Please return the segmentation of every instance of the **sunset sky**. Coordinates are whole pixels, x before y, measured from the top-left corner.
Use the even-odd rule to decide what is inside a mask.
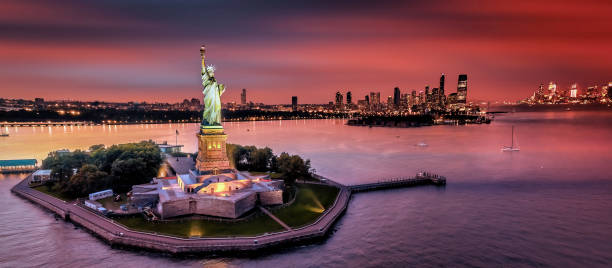
[[[554,80],[564,90],[575,81],[582,87],[612,81],[612,1],[473,1],[287,1],[161,1],[83,1],[39,1],[5,0],[0,3],[0,97],[121,101],[148,101],[175,102],[186,98],[201,97],[199,48],[202,43],[207,45],[207,63],[215,65],[217,78],[228,87],[222,101],[239,101],[240,89],[247,88],[249,101],[272,103],[290,103],[292,95],[298,95],[300,103],[325,103],[332,100],[336,91],[352,91],[355,101],[371,91],[380,91],[382,96],[392,95],[393,87],[398,86],[402,90],[422,90],[426,84],[436,88],[440,73],[447,73],[446,93],[456,92],[457,74],[468,73],[468,100],[514,100],[529,96],[539,84]]]

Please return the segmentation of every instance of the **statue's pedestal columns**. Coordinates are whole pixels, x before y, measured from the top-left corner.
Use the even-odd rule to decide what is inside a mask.
[[[217,174],[225,172],[232,169],[226,151],[226,144],[227,136],[224,132],[222,126],[201,126],[200,132],[195,135],[198,137],[198,154],[196,162],[196,169],[202,174]]]

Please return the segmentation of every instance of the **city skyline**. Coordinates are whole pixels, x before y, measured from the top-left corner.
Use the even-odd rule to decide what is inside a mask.
[[[555,81],[561,85],[607,84],[609,69],[606,65],[612,58],[607,49],[611,36],[610,4],[597,1],[488,3],[435,1],[404,3],[385,1],[374,6],[366,1],[289,3],[279,2],[252,4],[236,8],[234,2],[213,3],[185,2],[179,3],[148,3],[144,9],[139,3],[66,1],[63,5],[32,1],[9,1],[2,4],[3,43],[1,73],[3,97],[116,101],[174,102],[198,96],[194,91],[200,76],[192,69],[200,63],[193,60],[195,48],[204,43],[211,48],[210,63],[218,67],[220,80],[227,81],[228,90],[223,102],[240,101],[241,88],[247,88],[252,102],[289,103],[291,96],[299,96],[301,103],[326,103],[337,90],[349,90],[356,96],[363,96],[372,91],[391,92],[397,86],[403,91],[418,90],[437,83],[440,73],[446,73],[449,81],[463,72],[470,76],[469,100],[517,100],[532,93],[535,85]],[[445,92],[455,92],[454,86],[448,86]]]

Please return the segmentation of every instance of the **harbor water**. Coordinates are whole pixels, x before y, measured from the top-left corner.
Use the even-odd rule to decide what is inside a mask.
[[[411,176],[420,171],[428,171],[445,176],[448,181],[445,187],[426,186],[355,194],[346,213],[328,239],[318,244],[286,249],[259,256],[241,257],[192,256],[179,258],[156,253],[115,249],[70,223],[55,219],[54,215],[10,193],[10,188],[24,178],[24,174],[0,175],[0,244],[0,267],[171,267],[175,266],[322,267],[474,266],[481,267],[509,266],[514,267],[609,267],[612,263],[612,144],[612,112],[565,112],[515,113],[497,115],[492,124],[411,128],[358,127],[345,125],[345,120],[303,120],[224,123],[229,143],[271,147],[276,153],[287,152],[309,158],[316,172],[344,184],[366,183],[393,177]],[[37,158],[40,162],[52,149],[85,149],[94,144],[113,144],[147,140],[184,144],[184,152],[197,151],[196,136],[197,124],[144,125],[33,127],[13,127],[1,129],[10,137],[0,137],[0,159]],[[512,125],[515,129],[515,142],[520,152],[501,152],[502,146],[511,144]]]

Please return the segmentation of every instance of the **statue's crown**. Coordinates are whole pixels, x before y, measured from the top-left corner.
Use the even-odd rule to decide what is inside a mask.
[[[209,72],[213,72],[215,71],[215,67],[212,65],[210,65],[206,67],[206,70]]]

